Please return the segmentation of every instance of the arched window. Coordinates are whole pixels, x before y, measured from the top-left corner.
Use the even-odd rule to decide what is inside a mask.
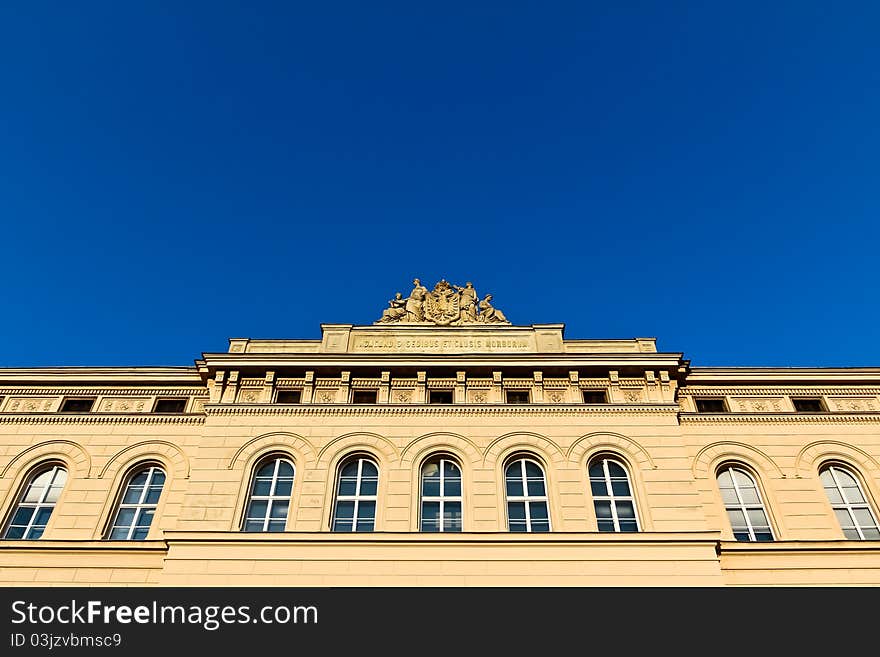
[[[378,480],[378,466],[368,457],[355,457],[345,462],[339,471],[332,527],[332,531],[338,532],[353,531],[366,532],[373,531],[375,523]]]
[[[544,473],[540,465],[532,459],[521,457],[509,463],[506,469],[505,478],[508,518],[508,529],[512,532],[550,532],[550,523]]]
[[[446,457],[437,456],[429,460],[421,467],[421,532],[462,532],[462,490],[461,471],[456,462]]]
[[[746,469],[733,465],[729,465],[719,470],[717,477],[718,484],[734,536],[737,541],[773,541],[774,537],[757,485]]]
[[[295,472],[294,464],[287,458],[280,456],[265,458],[254,471],[244,522],[243,530],[247,532],[280,532],[285,530]]]
[[[846,538],[858,540],[880,540],[880,530],[875,516],[862,489],[857,477],[845,467],[835,464],[826,464],[820,471],[820,478],[835,514]]]
[[[640,530],[636,511],[635,501],[632,493],[627,471],[622,463],[610,457],[599,457],[592,460],[588,469],[598,528],[601,532],[636,532]]]
[[[156,465],[148,465],[135,468],[129,476],[122,496],[119,503],[108,537],[112,540],[145,540],[147,536],[163,487],[166,477],[162,468]]]
[[[36,470],[25,487],[13,512],[10,516],[10,521],[2,538],[6,539],[18,539],[31,540],[41,538],[66,481],[68,471],[60,464],[43,465]]]

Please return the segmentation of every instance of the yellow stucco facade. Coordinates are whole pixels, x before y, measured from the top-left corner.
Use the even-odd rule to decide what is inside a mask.
[[[565,340],[561,324],[513,326],[504,321],[450,325],[388,320],[370,326],[322,325],[321,340],[231,340],[227,353],[205,353],[192,367],[0,369],[0,507],[4,536],[0,543],[0,584],[16,586],[60,585],[511,586],[687,586],[880,584],[880,542],[864,527],[865,538],[848,538],[820,472],[832,465],[854,476],[865,502],[855,509],[876,519],[880,489],[880,369],[696,368],[679,353],[658,353],[654,339]],[[422,468],[439,455],[454,463],[460,472],[460,531],[422,532]],[[244,531],[257,470],[269,458],[284,458],[294,471],[282,531]],[[363,456],[378,470],[371,531],[332,531],[340,506],[340,468]],[[623,468],[638,531],[603,531],[589,467],[606,457]],[[512,532],[506,470],[521,458],[537,465],[543,477],[543,499],[529,507],[534,515],[545,502],[550,531]],[[136,540],[110,540],[133,475],[147,466],[160,468],[165,478],[145,536]],[[772,540],[735,540],[730,499],[721,492],[719,473],[732,466],[752,479]],[[39,538],[9,537],[31,481],[48,467],[59,467],[67,474]],[[68,400],[82,400],[86,404],[73,411]]]

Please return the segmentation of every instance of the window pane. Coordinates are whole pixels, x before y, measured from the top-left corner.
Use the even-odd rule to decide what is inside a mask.
[[[132,532],[131,540],[145,540],[147,537],[149,531],[149,527],[138,527]]]
[[[333,531],[339,531],[343,532],[348,531],[352,531],[353,524],[352,520],[336,520],[334,522]]]
[[[853,510],[858,526],[862,528],[873,527],[875,523],[868,509],[862,508]]]
[[[144,470],[133,476],[130,481],[130,485],[135,486],[144,486],[146,483],[148,475],[148,470]]]
[[[833,468],[841,487],[858,487],[855,479],[852,475],[845,471],[839,468]]]
[[[63,485],[53,485],[49,490],[45,500],[46,503],[56,503],[63,489]]]
[[[748,509],[748,518],[753,528],[765,528],[769,526],[767,518],[763,510],[761,509]]]
[[[721,488],[720,491],[725,505],[739,505],[740,503],[736,493],[735,489],[729,488]]]
[[[287,516],[289,503],[286,501],[276,501],[272,503],[271,512],[271,519],[280,519],[284,520]]]
[[[448,478],[453,477],[460,477],[460,471],[456,464],[448,460],[444,460],[443,464],[444,466],[444,477]]]
[[[35,511],[35,507],[24,507],[22,506],[17,509],[10,524],[15,525],[27,525]]]
[[[270,532],[281,532],[285,531],[285,520],[270,520],[268,530]]]
[[[422,506],[422,531],[439,531],[440,503],[438,502],[425,502]]]
[[[116,521],[114,524],[119,527],[130,526],[134,523],[135,510],[128,508],[124,508],[119,510]]]
[[[456,477],[454,478],[448,478],[444,479],[444,495],[448,497],[457,497],[461,496],[461,479]]]
[[[853,528],[854,529],[844,529],[845,538],[853,540],[860,540],[861,538],[857,530]]]
[[[608,496],[607,488],[606,484],[604,480],[597,480],[591,479],[591,491],[594,496]]]
[[[509,532],[527,532],[527,526],[525,520],[509,520]]]
[[[253,500],[250,505],[247,515],[250,518],[265,518],[267,512],[268,502],[265,500]]]
[[[144,503],[149,504],[157,504],[159,500],[161,495],[162,489],[161,487],[151,487],[147,490],[147,494]]]
[[[34,525],[45,526],[48,522],[52,512],[53,507],[40,507],[37,512],[34,518],[33,523]]]
[[[523,495],[523,487],[521,479],[507,478],[506,481],[506,491],[508,496],[518,497]]]
[[[755,541],[773,541],[773,535],[768,531],[755,531]]]
[[[256,475],[258,477],[266,478],[271,479],[274,473],[275,467],[275,460],[270,460],[263,465],[257,470]]]
[[[862,530],[866,540],[880,540],[880,529],[874,528],[867,528]]]
[[[638,528],[637,523],[633,520],[621,520],[619,524],[620,524],[620,532],[637,532]]]
[[[624,481],[616,480],[612,482],[612,489],[615,496],[627,497],[630,496],[630,490],[628,482],[624,480]]]
[[[263,477],[257,477],[254,481],[253,495],[258,496],[268,496],[271,492],[271,480]]]
[[[364,477],[378,477],[378,469],[371,461],[363,460],[362,475]]]
[[[445,504],[443,516],[444,531],[461,531],[462,525],[462,519],[461,504],[458,502],[449,502]]]
[[[439,473],[437,478],[423,479],[422,495],[430,497],[435,497],[440,495],[440,484]]]
[[[361,501],[358,506],[358,513],[357,511],[358,520],[367,519],[371,519],[375,518],[375,507],[376,503],[373,501]]]
[[[337,519],[349,519],[353,518],[354,512],[354,507],[355,503],[352,501],[341,501],[337,503],[336,513],[335,515]]]
[[[612,478],[626,478],[627,476],[626,472],[622,466],[612,461],[608,461],[608,472]]]
[[[136,486],[130,485],[126,490],[122,503],[127,504],[136,504],[140,502],[144,490],[144,486]]]
[[[740,488],[749,487],[754,487],[751,477],[742,471],[733,469],[732,473],[736,483]]]
[[[737,541],[746,541],[746,542],[750,541],[750,535],[746,532],[734,532],[734,536]]]
[[[530,516],[533,523],[537,520],[546,520],[548,517],[547,503],[543,502],[529,502],[529,508]]]
[[[843,498],[840,492],[837,488],[825,488],[826,492],[831,503],[832,504],[839,504],[843,503]]]
[[[598,520],[598,530],[602,532],[614,532],[615,530],[614,525],[612,520]]]
[[[377,493],[378,478],[372,477],[362,479],[361,484],[360,495],[367,496],[375,496]]]
[[[127,539],[128,533],[128,527],[114,527],[111,533],[109,538],[112,540],[120,540]]]
[[[423,478],[435,478],[439,479],[440,473],[440,469],[438,463],[434,462],[426,464],[423,468],[422,472]]]
[[[729,469],[726,469],[719,473],[718,477],[718,481],[719,487],[724,488],[733,488],[733,484]]]
[[[19,539],[24,536],[25,528],[24,526],[10,526],[5,534],[5,538],[10,539]]]
[[[338,490],[338,494],[341,496],[352,496],[356,495],[357,489],[357,480],[354,478],[345,476],[340,478]]]
[[[854,504],[860,504],[865,502],[865,500],[861,493],[860,488],[852,486],[848,486],[843,488],[844,497],[849,503]]]
[[[154,513],[154,509],[142,509],[141,513],[137,521],[137,525],[140,527],[149,527],[153,518]]]
[[[281,460],[281,461],[278,467],[278,477],[287,477],[292,478],[294,475],[294,470],[292,465],[288,461]]]
[[[276,482],[275,495],[281,497],[288,497],[291,495],[293,480],[291,479],[281,479]]]
[[[756,488],[749,487],[740,489],[740,493],[742,500],[743,504],[751,505],[752,504],[760,504],[760,499]]]
[[[511,521],[520,520],[525,520],[525,502],[508,502],[508,516]]]
[[[532,532],[550,532],[549,520],[541,520],[539,521],[532,521],[531,528]]]
[[[374,522],[372,518],[362,519],[364,520],[359,519],[357,523],[357,527],[356,531],[361,532],[369,532],[373,531],[374,526]]]
[[[244,531],[249,532],[258,532],[263,530],[263,521],[253,520],[246,521]]]
[[[526,476],[530,478],[543,478],[543,473],[540,467],[536,464],[530,461],[525,461]]]
[[[836,488],[836,484],[832,475],[829,467],[820,473],[820,478],[823,485],[826,489],[831,488]]]
[[[39,539],[42,535],[44,530],[44,526],[33,526],[30,531],[26,537],[26,539],[31,540],[35,540]]]
[[[440,502],[424,502],[422,506],[422,517],[426,519],[435,520],[439,519],[440,511]]]
[[[612,518],[611,507],[611,503],[607,501],[595,501],[595,508],[597,519]]]
[[[621,501],[617,503],[617,514],[619,519],[634,519],[635,515],[634,508],[632,503],[628,501]]]
[[[595,462],[590,466],[589,471],[589,476],[593,479],[604,480],[604,471],[601,460]]]
[[[358,467],[359,463],[358,460],[353,460],[347,464],[343,467],[340,473],[342,477],[355,477],[358,473]]]
[[[440,530],[439,520],[432,520],[422,518],[421,524],[420,531],[425,532],[439,532]]]
[[[45,487],[44,485],[40,484],[35,480],[28,487],[25,495],[22,501],[24,503],[39,503],[43,494]]]
[[[528,493],[531,496],[545,496],[545,489],[543,477],[539,479],[529,479],[527,483]]]

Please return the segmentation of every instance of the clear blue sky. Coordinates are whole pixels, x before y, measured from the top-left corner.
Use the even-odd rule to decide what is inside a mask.
[[[45,2],[24,0],[0,4],[0,276],[0,366],[107,365],[188,365],[204,351],[226,351],[228,337],[318,338],[320,322],[370,324],[396,290],[408,295],[414,275],[431,287],[441,276],[460,284],[469,279],[517,324],[564,322],[568,338],[657,337],[660,350],[684,352],[694,365],[880,366],[878,263],[880,239],[880,4],[873,2],[443,2]]]

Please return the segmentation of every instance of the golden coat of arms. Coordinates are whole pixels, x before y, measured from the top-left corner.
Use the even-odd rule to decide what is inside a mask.
[[[425,319],[439,325],[448,325],[459,319],[461,314],[460,307],[460,295],[447,281],[441,280],[436,285],[433,291],[427,294],[424,301],[424,311]]]

